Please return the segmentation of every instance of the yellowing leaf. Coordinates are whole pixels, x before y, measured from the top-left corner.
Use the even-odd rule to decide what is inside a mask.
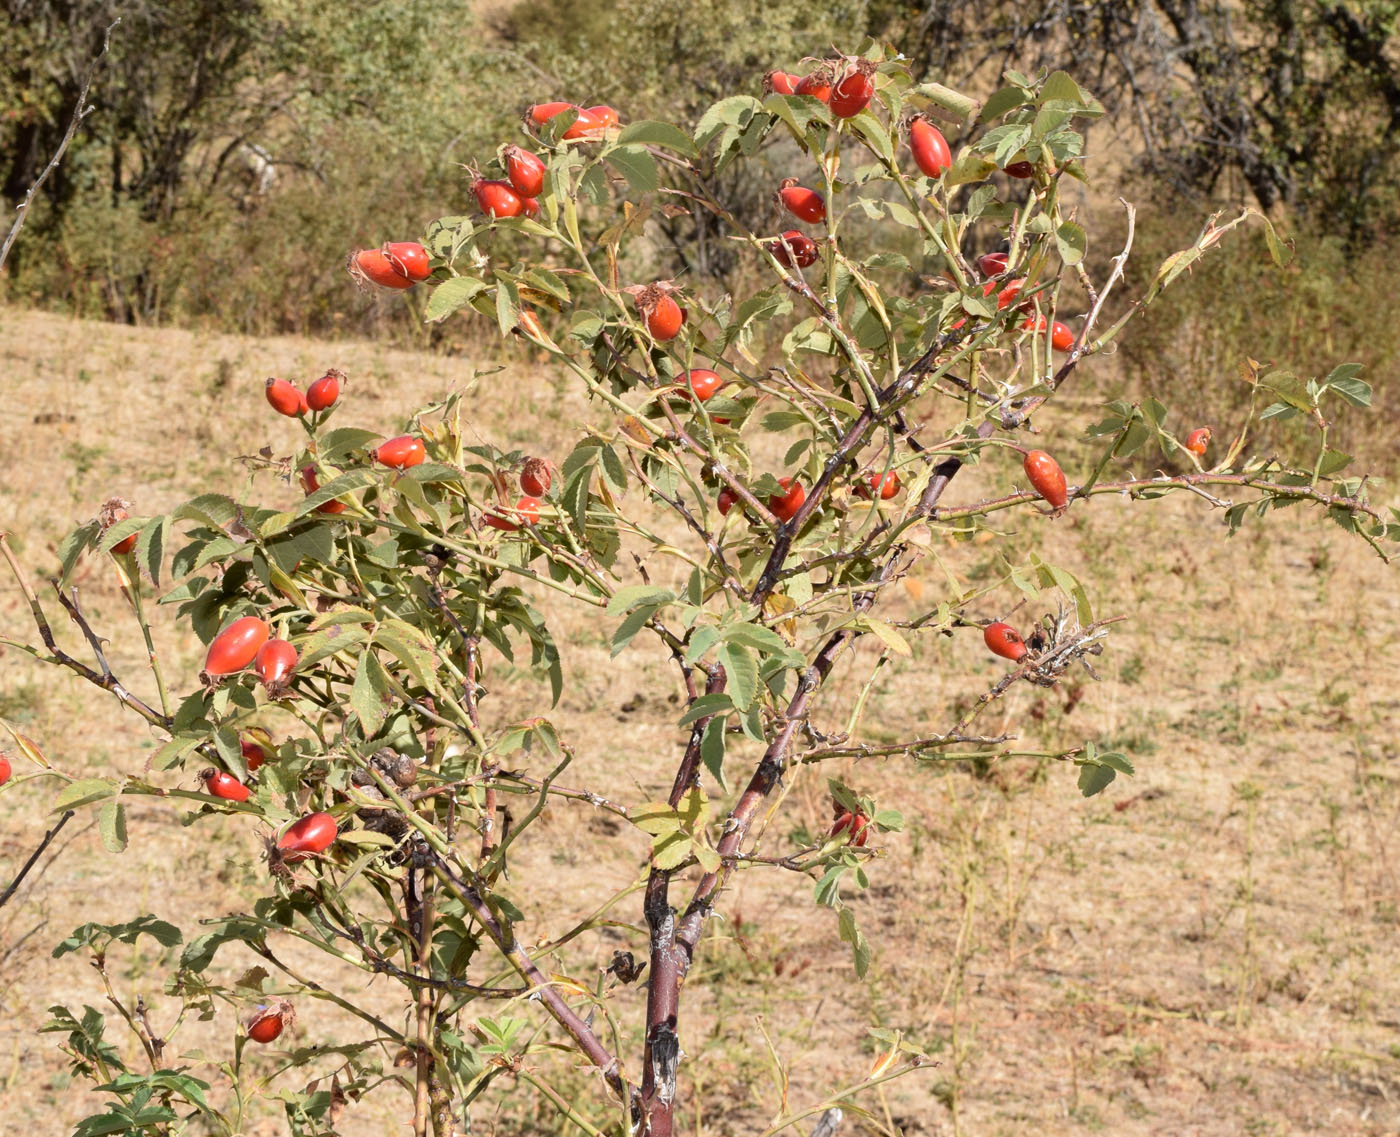
[[[867,1080],[877,1079],[887,1072],[895,1063],[898,1057],[899,1050],[897,1045],[887,1052],[878,1056],[867,1075]]]

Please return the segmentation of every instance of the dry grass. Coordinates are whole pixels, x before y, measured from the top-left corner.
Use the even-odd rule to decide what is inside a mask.
[[[1318,516],[1290,510],[1230,541],[1199,501],[1123,504],[1100,497],[1054,524],[1025,518],[1015,539],[1089,581],[1099,611],[1128,613],[1103,659],[1104,682],[1017,693],[988,714],[1041,749],[1092,738],[1131,754],[1140,773],[1086,802],[1069,769],[1026,761],[979,772],[873,761],[842,773],[909,817],[909,829],[886,840],[868,895],[852,900],[876,950],[870,985],[856,983],[830,913],[811,906],[809,881],[779,872],[747,872],[730,892],[685,991],[683,1073],[705,1089],[688,1095],[685,1129],[698,1134],[758,1132],[781,1104],[762,1030],[786,1065],[792,1107],[863,1075],[873,1058],[864,1025],[901,1027],[941,1063],[862,1100],[874,1119],[852,1118],[842,1133],[971,1134],[1378,1134],[1400,1131],[1396,835],[1399,701],[1392,677],[1400,610],[1390,570]],[[115,491],[150,513],[245,476],[226,455],[292,446],[299,428],[269,415],[257,388],[268,373],[304,377],[329,364],[350,372],[358,421],[393,431],[410,408],[472,378],[470,363],[357,346],[136,330],[0,309],[6,388],[0,419],[7,473],[0,487],[0,521],[36,576],[53,568],[58,537]],[[131,850],[113,859],[83,817],[0,917],[0,1113],[7,1131],[61,1133],[93,1100],[70,1087],[56,1036],[36,1033],[51,1003],[102,1005],[101,987],[77,955],[51,961],[48,949],[79,923],[154,913],[191,929],[196,912],[229,910],[266,890],[254,835],[235,825],[193,825],[157,803],[133,809]],[[657,796],[677,743],[672,672],[640,645],[609,665],[606,627],[568,616],[556,628],[576,677],[554,717],[580,754],[572,779],[624,799]],[[0,652],[0,715],[23,724],[64,770],[96,772],[138,768],[153,740],[112,702],[67,677],[34,669],[13,650]],[[625,832],[596,850],[607,824],[586,807],[557,805],[532,834],[514,885],[532,937],[556,931],[586,903],[636,880],[645,841]],[[876,739],[947,724],[957,701],[990,687],[1000,667],[965,634],[882,671],[865,722]],[[546,377],[519,363],[480,382],[482,431],[558,450],[585,412]],[[6,881],[45,828],[51,785],[21,779],[0,794],[0,881]],[[113,666],[137,677],[141,656],[102,563],[79,575],[85,604],[114,643]],[[828,817],[821,771],[797,776],[767,847]],[[145,995],[161,1022],[163,962],[147,952],[123,955],[114,977],[123,996]],[[477,1133],[554,1129],[548,1112],[531,1122],[523,1092],[474,1118]],[[348,1111],[343,1135],[384,1133],[404,1116],[392,1094]],[[227,1010],[177,1037],[179,1052],[225,1053],[235,1026]],[[581,976],[642,935],[635,929],[585,939],[571,963]],[[301,1045],[348,1037],[345,1024],[318,1004],[302,1008]],[[990,572],[996,544],[949,547],[948,566],[971,580]],[[168,635],[158,644],[183,688],[199,664],[194,643]],[[0,627],[7,636],[30,634],[16,588],[0,581]],[[970,498],[1008,472],[1005,464],[967,471],[953,493]],[[506,709],[527,705],[533,688],[519,679],[494,693]],[[616,1013],[635,1023],[641,992],[619,992]],[[271,1113],[247,1126],[249,1134],[286,1131]],[[840,671],[847,684],[872,660],[863,652]],[[640,923],[635,896],[617,916]],[[226,975],[250,962],[229,953]]]

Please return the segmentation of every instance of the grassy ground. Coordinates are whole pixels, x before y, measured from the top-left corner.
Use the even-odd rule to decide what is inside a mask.
[[[1101,662],[1103,679],[1011,694],[984,722],[1048,750],[1090,738],[1130,754],[1139,773],[1085,802],[1068,768],[1025,760],[979,771],[868,761],[841,773],[908,816],[908,830],[887,839],[856,911],[875,948],[870,985],[857,984],[830,912],[812,907],[810,882],[790,874],[747,872],[728,896],[683,994],[685,1130],[699,1135],[761,1132],[767,1120],[863,1075],[876,1055],[865,1026],[900,1027],[939,1063],[862,1100],[871,1117],[851,1115],[843,1134],[1386,1134],[1400,1130],[1400,965],[1396,956],[1400,697],[1393,681],[1400,613],[1393,572],[1319,516],[1292,509],[1226,542],[1218,517],[1197,499],[1131,505],[1099,497],[1055,523],[1023,519],[1014,540],[1089,581],[1098,612],[1127,614]],[[414,405],[473,379],[471,361],[299,340],[259,340],[104,326],[0,309],[6,395],[0,406],[0,521],[36,578],[54,568],[57,540],[114,492],[155,513],[203,489],[236,489],[247,474],[226,455],[290,448],[299,428],[269,415],[259,389],[269,373],[304,379],[333,364],[350,373],[358,421],[393,432]],[[175,812],[153,803],[132,810],[130,851],[112,858],[82,815],[0,916],[0,1114],[16,1132],[62,1133],[94,1100],[69,1083],[57,1036],[36,1033],[52,1003],[102,1005],[102,989],[79,955],[51,960],[49,949],[79,923],[154,913],[190,928],[196,912],[229,910],[266,890],[256,837],[233,826],[182,827]],[[626,801],[659,796],[677,742],[672,671],[639,647],[608,663],[607,629],[577,618],[557,626],[574,682],[554,717],[580,754],[571,778]],[[137,769],[153,739],[109,698],[0,648],[0,715],[21,725],[68,772]],[[645,846],[629,832],[593,851],[609,824],[586,806],[553,806],[515,871],[531,937],[558,931],[571,913],[638,878]],[[972,634],[935,642],[881,675],[865,719],[875,739],[945,725],[958,701],[987,688],[1001,671]],[[557,452],[586,412],[574,396],[521,360],[480,380],[474,397],[483,434]],[[21,776],[0,795],[0,882],[8,881],[46,827],[52,786]],[[85,607],[112,641],[113,668],[138,677],[142,661],[107,567],[95,559],[77,577]],[[830,816],[820,775],[798,777],[768,847]],[[161,960],[146,952],[123,956],[113,978],[124,1000],[143,995],[162,1023]],[[530,1115],[523,1092],[474,1117],[475,1133],[553,1130],[554,1117]],[[338,1130],[345,1137],[402,1130],[398,1098],[352,1104]],[[177,1052],[226,1053],[236,1025],[227,1011],[180,1033]],[[302,1009],[301,1046],[345,1036],[346,1024],[320,1003]],[[644,939],[625,930],[587,942],[574,960],[581,973]],[[165,634],[158,645],[183,689],[200,666],[197,644]],[[951,570],[972,579],[991,571],[996,543],[948,549]],[[0,634],[29,636],[20,594],[0,579]],[[966,470],[949,500],[979,497],[1006,469]],[[1059,412],[1066,433],[1095,418],[1087,401]],[[524,681],[495,692],[505,710],[529,706]],[[271,1115],[249,1119],[247,1134],[285,1133],[285,1123]],[[619,992],[616,1013],[635,1022],[641,991]],[[864,654],[842,666],[844,682],[871,661]],[[618,916],[640,923],[637,897]],[[223,1096],[221,1074],[197,1066]],[[932,573],[909,587],[939,588]]]

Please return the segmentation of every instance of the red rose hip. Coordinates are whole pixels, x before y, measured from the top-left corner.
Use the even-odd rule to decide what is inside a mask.
[[[994,622],[984,628],[984,641],[989,650],[996,655],[1018,663],[1028,652],[1028,648],[1015,628],[1003,622]]]
[[[246,802],[251,795],[248,787],[226,772],[210,768],[201,773],[201,778],[204,782],[208,793],[220,799],[236,802]]]
[[[805,489],[799,480],[791,477],[783,477],[778,480],[785,493],[770,495],[767,503],[770,510],[780,521],[786,522],[795,517],[805,502]]]
[[[1023,464],[1023,468],[1034,490],[1057,511],[1064,509],[1067,505],[1067,485],[1065,475],[1056,461],[1047,453],[1041,450],[1032,450],[1026,454]]]
[[[414,436],[405,435],[393,438],[381,444],[374,453],[376,461],[392,468],[403,469],[419,465],[426,460],[426,452],[423,442]]]
[[[236,620],[216,636],[209,646],[203,671],[214,678],[224,676],[238,672],[252,663],[270,635],[270,627],[266,621],[254,616],[245,616]]]
[[[333,817],[326,812],[315,812],[304,817],[291,825],[278,840],[277,847],[281,852],[283,860],[289,863],[297,863],[312,855],[324,852],[336,839],[338,827]]]
[[[922,173],[936,179],[953,165],[950,148],[942,132],[922,116],[917,116],[910,122],[910,150],[916,164]]]
[[[305,396],[307,405],[311,411],[319,411],[327,409],[335,404],[339,398],[345,375],[338,370],[330,369],[321,377],[313,382],[308,389]]]

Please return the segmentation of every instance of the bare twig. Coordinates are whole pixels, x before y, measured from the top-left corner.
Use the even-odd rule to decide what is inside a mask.
[[[72,117],[62,140],[48,164],[29,188],[24,199],[16,209],[16,217],[0,248],[0,270],[2,270],[12,247],[25,223],[29,209],[37,192],[57,167],[81,124],[95,108],[87,103],[87,96],[99,65],[108,52],[112,30],[121,22],[119,17],[106,30],[101,51],[92,61],[77,98]]]
[[[171,722],[167,717],[130,693],[111,673],[101,649],[101,642],[74,603],[53,583],[59,599],[92,647],[103,670],[99,672],[75,659],[58,647],[48,620],[9,545],[6,533],[0,531],[0,555],[4,556],[26,599],[44,645],[52,655],[52,662],[72,670],[95,685],[111,692],[122,702],[135,710],[151,724],[168,729]]]
[[[74,814],[73,809],[64,812],[56,823],[45,835],[40,843],[27,860],[11,883],[0,897],[0,907],[4,906],[11,898],[44,851]]]

